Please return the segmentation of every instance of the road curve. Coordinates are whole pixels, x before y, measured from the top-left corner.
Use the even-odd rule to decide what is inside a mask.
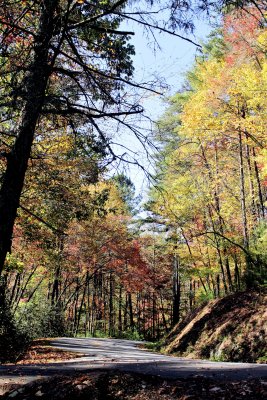
[[[26,383],[32,380],[57,374],[67,374],[80,371],[88,371],[92,369],[116,369],[127,372],[135,372],[159,376],[165,378],[173,379],[184,378],[192,376],[203,376],[217,379],[230,380],[240,380],[254,378],[267,379],[267,365],[247,363],[219,362],[214,362],[202,360],[197,360],[173,357],[151,352],[140,348],[141,342],[116,339],[76,338],[59,338],[51,341],[51,345],[57,348],[69,351],[77,352],[85,354],[82,358],[78,358],[64,362],[59,362],[43,365],[32,365],[18,366],[14,365],[4,366],[0,366],[0,385],[17,382],[19,377],[21,383]]]

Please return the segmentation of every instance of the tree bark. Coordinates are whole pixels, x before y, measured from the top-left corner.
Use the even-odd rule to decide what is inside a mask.
[[[244,171],[243,150],[242,135],[240,131],[238,135],[239,143],[239,158],[240,180],[240,195],[241,209],[242,215],[243,235],[243,239],[244,247],[246,250],[249,246],[248,228],[247,219],[246,199],[245,192],[245,178]]]
[[[119,290],[119,303],[118,307],[119,305],[118,316],[118,330],[119,336],[121,336],[122,330],[122,286],[120,283]]]
[[[85,302],[85,299],[87,288],[88,283],[89,279],[89,275],[88,270],[86,273],[84,285],[82,297],[79,308],[77,315],[76,324],[74,331],[74,334],[76,337],[79,331],[79,329],[82,313],[82,309]]]
[[[130,326],[131,330],[134,330],[134,325],[135,327],[134,321],[133,310],[132,297],[131,293],[128,293],[128,298],[129,312],[130,322]]]
[[[257,212],[255,198],[255,191],[253,177],[252,165],[251,158],[251,153],[250,148],[248,144],[246,144],[246,152],[247,164],[249,175],[249,183],[251,199],[251,211],[254,218],[254,220],[255,222],[258,216],[259,219],[260,215],[257,216]],[[246,138],[247,140],[247,136],[246,134]]]
[[[17,136],[13,147],[7,157],[7,163],[6,170],[2,179],[2,185],[0,191],[0,274],[2,273],[6,256],[11,250],[13,229],[24,181],[37,123],[43,106],[46,88],[51,69],[51,65],[49,65],[49,48],[50,42],[53,36],[55,22],[54,13],[60,0],[43,0],[38,32],[35,38],[34,49],[34,56],[32,64],[29,69],[29,73],[25,81],[25,103]]]
[[[176,325],[180,318],[180,300],[181,292],[180,288],[179,267],[179,262],[177,254],[174,255],[173,266],[173,305],[172,322],[172,326]]]
[[[110,272],[109,279],[109,336],[113,336],[114,332],[114,306],[113,302],[114,292],[114,280],[112,272]]]
[[[256,159],[256,152],[254,146],[252,151],[253,153],[254,163],[254,167],[257,184],[258,188],[259,203],[261,217],[264,218],[265,216],[265,211],[263,195],[262,191],[260,178],[259,173],[259,171]]]

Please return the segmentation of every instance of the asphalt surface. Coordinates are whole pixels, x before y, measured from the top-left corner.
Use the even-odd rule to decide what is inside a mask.
[[[115,369],[127,372],[135,372],[159,376],[165,378],[174,379],[190,377],[203,376],[221,380],[241,380],[253,378],[258,378],[267,379],[267,365],[247,363],[217,362],[180,358],[163,355],[145,350],[139,347],[143,342],[114,339],[76,338],[60,338],[50,342],[54,347],[68,351],[83,353],[83,357],[63,362],[57,362],[44,365],[14,365],[0,366],[0,393],[2,388],[13,383],[27,383],[33,380],[54,375],[72,374],[74,372],[88,371],[92,369]]]

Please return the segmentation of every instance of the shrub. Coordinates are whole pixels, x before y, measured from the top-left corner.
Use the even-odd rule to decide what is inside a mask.
[[[27,347],[30,342],[30,336],[25,333],[16,323],[12,317],[11,313],[8,307],[5,304],[0,307],[0,363],[7,362],[12,362],[16,361],[18,357],[22,354]]]

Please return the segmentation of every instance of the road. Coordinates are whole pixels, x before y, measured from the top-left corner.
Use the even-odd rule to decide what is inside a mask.
[[[0,387],[15,382],[26,383],[39,378],[50,376],[57,374],[67,374],[80,371],[87,371],[93,369],[116,369],[127,372],[135,372],[159,376],[172,379],[183,378],[193,376],[203,376],[225,380],[239,380],[253,378],[263,378],[267,379],[267,365],[258,364],[214,362],[202,360],[195,360],[168,356],[148,351],[140,348],[141,342],[116,339],[74,338],[59,338],[50,343],[57,348],[85,354],[82,358],[78,358],[64,362],[53,363],[44,365],[10,366],[0,366]]]

